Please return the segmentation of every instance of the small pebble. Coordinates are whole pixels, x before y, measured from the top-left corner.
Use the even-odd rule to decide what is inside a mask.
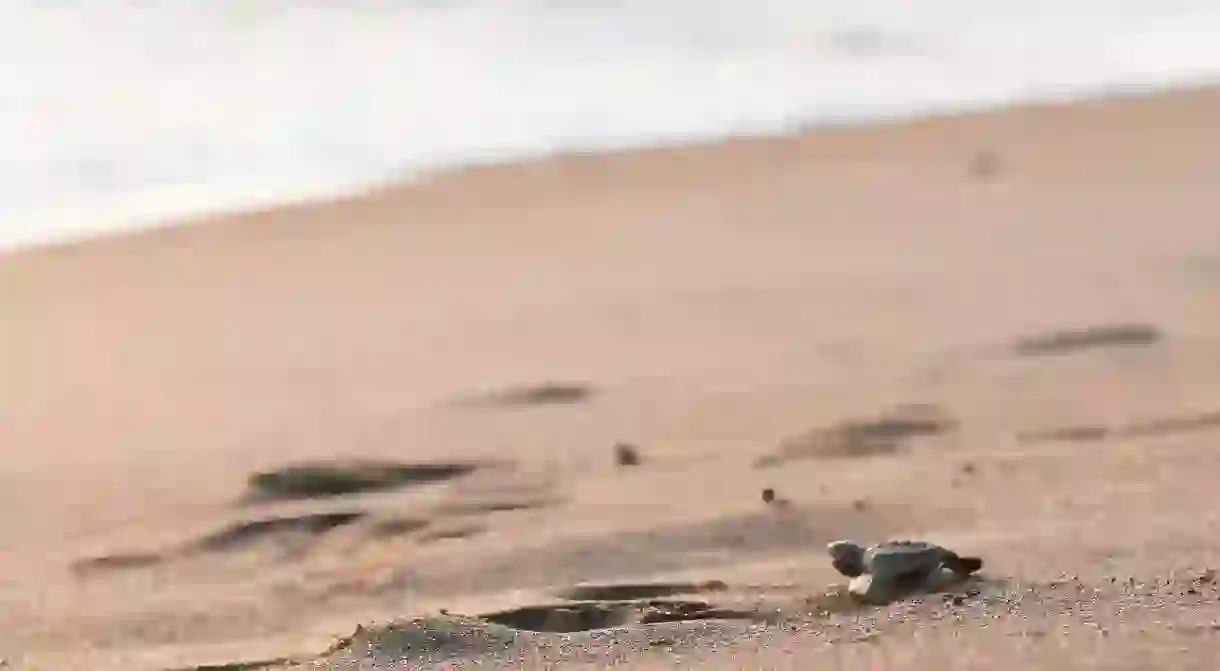
[[[1000,161],[999,157],[995,152],[988,150],[981,150],[972,155],[969,165],[969,173],[974,177],[978,179],[983,180],[994,178],[1000,170]]]
[[[621,467],[625,467],[638,466],[642,460],[638,450],[635,446],[627,443],[619,443],[614,446],[616,464]]]

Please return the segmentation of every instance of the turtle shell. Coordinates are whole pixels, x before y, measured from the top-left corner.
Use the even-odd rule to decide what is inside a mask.
[[[881,578],[916,578],[928,575],[939,569],[951,553],[942,547],[934,544],[920,541],[890,541],[873,546],[866,551],[864,561],[866,571],[874,576]]]

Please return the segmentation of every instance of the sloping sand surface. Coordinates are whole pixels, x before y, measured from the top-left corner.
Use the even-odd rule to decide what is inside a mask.
[[[1220,169],[1220,90],[1203,90],[755,140],[474,169],[338,201],[224,218],[204,224],[11,254],[0,258],[0,654],[12,668],[162,670],[247,661],[221,668],[450,668],[458,661],[560,668],[1214,668],[1220,649],[1220,515],[1215,503],[1220,433],[1220,228],[1213,207]],[[822,546],[841,536],[863,541],[920,536],[986,559],[981,579],[954,592],[884,607],[846,604]]]

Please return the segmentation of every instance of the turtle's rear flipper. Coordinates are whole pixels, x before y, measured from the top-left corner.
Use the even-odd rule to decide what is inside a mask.
[[[964,557],[954,555],[954,556],[946,558],[943,564],[944,567],[956,573],[964,576],[972,574],[981,569],[983,565],[983,561],[981,558],[968,556]]]

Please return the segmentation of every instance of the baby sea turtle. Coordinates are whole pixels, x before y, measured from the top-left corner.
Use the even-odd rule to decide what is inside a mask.
[[[866,549],[849,539],[828,543],[827,550],[831,557],[833,566],[842,574],[853,579],[849,588],[851,592],[871,601],[887,601],[906,591],[931,586],[947,572],[955,579],[962,579],[981,569],[983,562],[979,557],[963,557],[944,547],[924,541],[886,541]]]
[[[939,569],[946,569],[966,577],[982,568],[983,562],[979,557],[962,557],[947,548],[924,541],[900,540],[883,542],[866,549],[851,540],[840,540],[828,544],[827,550],[837,571],[849,578],[867,574],[886,579],[919,579]]]

